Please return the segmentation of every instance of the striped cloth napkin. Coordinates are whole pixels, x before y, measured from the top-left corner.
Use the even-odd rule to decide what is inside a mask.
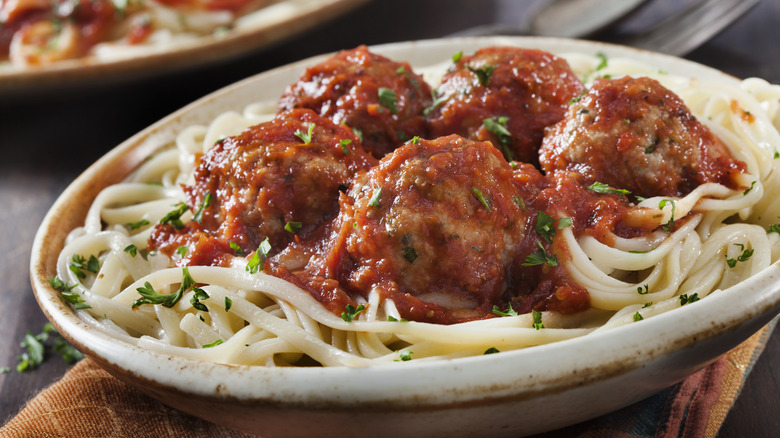
[[[110,375],[89,359],[84,359],[73,367],[61,380],[39,394],[16,416],[0,429],[0,436],[9,438],[38,436],[79,437],[252,437],[252,435],[214,424],[178,411],[152,399]],[[778,320],[776,319],[746,341],[710,365],[677,384],[647,399],[620,410],[574,426],[544,434],[544,438],[555,437],[649,437],[664,436],[687,437],[714,437],[738,395],[753,365],[763,350]]]

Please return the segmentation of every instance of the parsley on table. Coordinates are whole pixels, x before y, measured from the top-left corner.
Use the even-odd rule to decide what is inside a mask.
[[[54,353],[60,355],[67,364],[73,363],[85,357],[62,337],[61,337],[50,323],[46,323],[41,333],[34,335],[29,331],[25,334],[20,346],[26,349],[21,355],[17,356],[18,363],[16,368],[18,372],[23,372],[32,370],[41,365],[46,358],[47,342],[52,341],[51,350]]]

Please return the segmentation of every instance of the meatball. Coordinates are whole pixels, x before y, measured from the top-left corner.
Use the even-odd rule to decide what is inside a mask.
[[[336,278],[348,292],[365,296],[372,288],[393,301],[403,316],[408,319],[441,322],[450,322],[486,316],[508,288],[510,268],[525,233],[527,218],[520,200],[522,195],[513,181],[512,168],[489,142],[473,141],[454,135],[433,140],[421,140],[409,142],[380,161],[379,165],[357,178],[347,195],[342,197],[339,216],[340,232],[334,234],[327,257],[331,260],[314,262],[321,277]],[[332,260],[333,254],[338,254],[340,259]]]
[[[442,102],[429,115],[429,130],[432,137],[453,134],[458,134],[472,139],[490,141],[497,147],[501,148],[507,160],[515,160],[534,164],[538,164],[538,151],[546,128],[558,122],[565,114],[570,101],[584,90],[584,86],[571,70],[566,61],[549,53],[538,50],[509,47],[493,47],[479,50],[472,56],[462,57],[443,78],[437,90],[437,102]]]
[[[639,196],[683,196],[705,182],[715,182],[735,187],[734,176],[745,170],[745,165],[731,157],[726,146],[694,117],[679,97],[656,81],[645,77],[624,77],[619,79],[598,79],[589,91],[570,107],[564,119],[548,131],[540,151],[540,163],[545,173],[563,169],[581,173],[589,183],[600,182],[616,188],[626,189]]]
[[[379,159],[414,136],[426,136],[426,122],[423,112],[432,102],[430,86],[405,62],[396,62],[370,52],[364,45],[355,49],[341,52],[329,59],[306,70],[297,83],[290,85],[279,101],[280,110],[295,108],[309,108],[339,124],[344,123],[358,133],[366,150]]]
[[[182,239],[191,245],[215,245],[202,235],[217,238],[225,248],[230,241],[246,253],[253,252],[266,237],[276,253],[296,237],[305,237],[317,230],[320,226],[336,217],[340,190],[346,190],[357,172],[370,169],[377,161],[361,149],[358,138],[348,128],[337,125],[307,109],[296,109],[279,115],[271,121],[254,126],[238,135],[219,142],[202,157],[194,173],[194,184],[185,188],[189,206],[194,211],[203,206],[200,222],[194,221],[184,230],[177,231],[164,227],[156,236],[157,243],[165,243],[165,233],[184,234],[176,244],[181,244]],[[190,251],[190,263],[197,263],[198,251]],[[212,198],[210,203],[204,202],[208,197]]]

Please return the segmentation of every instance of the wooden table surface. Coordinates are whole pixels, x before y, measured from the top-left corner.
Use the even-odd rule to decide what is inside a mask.
[[[82,86],[19,96],[0,96],[0,290],[0,367],[16,367],[16,356],[23,352],[19,344],[27,330],[38,333],[46,321],[32,294],[28,275],[31,246],[35,232],[47,210],[66,186],[92,162],[128,137],[171,112],[208,93],[250,75],[309,56],[367,44],[441,37],[471,26],[493,22],[508,23],[521,16],[528,4],[509,0],[482,1],[468,0],[375,0],[308,33],[237,58],[175,74],[170,73],[111,86]],[[764,0],[731,27],[685,57],[740,77],[758,76],[780,85],[780,0]],[[780,333],[776,333],[753,369],[740,396],[721,429],[721,437],[780,436],[780,417],[776,414],[780,401]],[[41,389],[59,379],[67,367],[59,357],[52,357],[34,372],[0,374],[0,425],[4,423]],[[641,28],[675,2],[656,0],[621,26],[624,30]]]

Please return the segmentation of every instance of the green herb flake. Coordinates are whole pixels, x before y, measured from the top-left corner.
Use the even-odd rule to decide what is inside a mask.
[[[558,221],[557,230],[561,230],[567,227],[571,227],[573,222],[571,218],[563,217],[565,218],[560,218]]]
[[[402,250],[404,259],[411,264],[418,258],[418,254],[414,248],[410,246],[402,248]]]
[[[352,304],[347,304],[344,312],[341,313],[341,316],[344,321],[349,323],[353,321],[361,311],[365,310],[364,304],[360,304],[356,307],[351,305]]]
[[[423,115],[427,117],[438,107],[442,104],[448,99],[448,95],[444,94],[438,96],[434,89],[432,92],[432,104],[428,107],[423,110]]]
[[[244,257],[246,255],[243,250],[237,243],[233,241],[229,241],[229,247],[233,250],[235,255],[240,257]]]
[[[298,138],[303,141],[304,145],[309,145],[312,141],[312,136],[315,125],[314,123],[310,123],[309,122],[307,134],[299,130],[298,130],[293,134]]]
[[[649,286],[646,284],[642,285],[644,286],[637,287],[637,291],[640,295],[644,295],[649,293]]]
[[[380,206],[380,199],[382,191],[381,187],[375,191],[373,195],[370,199],[368,205],[369,207],[373,207],[375,208]]]
[[[192,289],[194,293],[190,301],[190,302],[194,308],[201,311],[208,312],[209,310],[206,305],[205,306],[200,300],[205,300],[209,298],[209,295],[202,289],[197,287],[193,287]]]
[[[483,355],[486,355],[498,353],[501,351],[494,347],[491,347],[484,351]]]
[[[169,212],[160,220],[160,224],[168,224],[172,225],[176,229],[180,229],[185,226],[181,220],[181,216],[189,210],[189,208],[184,202],[180,202],[174,205],[175,209]]]
[[[750,187],[745,190],[744,189],[743,195],[747,195],[754,187],[757,181],[753,180],[750,186]]]
[[[668,222],[662,226],[662,229],[667,232],[671,232],[672,231],[675,219],[675,211],[676,205],[674,200],[668,199],[664,199],[660,201],[658,209],[663,210],[667,203],[671,203],[671,216]]]
[[[399,352],[399,356],[401,361],[408,361],[412,360],[411,356],[413,353],[412,351],[408,350],[403,350]]]
[[[596,182],[587,187],[587,188],[592,191],[603,194],[610,194],[617,195],[621,197],[628,195],[632,192],[624,189],[617,189],[610,186],[606,184],[600,182]]]
[[[297,234],[299,230],[300,230],[302,226],[302,222],[289,222],[285,224],[284,229],[289,232],[293,234]]]
[[[378,88],[378,97],[381,105],[391,111],[391,113],[396,114],[398,110],[396,104],[398,100],[396,93],[391,89],[383,87]]]
[[[741,255],[739,255],[736,259],[732,258],[727,258],[727,263],[730,268],[734,268],[738,262],[744,262],[750,259],[754,252],[754,249],[744,249],[744,245],[738,244],[734,244],[740,247],[743,251]]]
[[[67,284],[57,277],[55,276],[48,280],[52,288],[60,292],[69,292],[78,285],[75,284],[68,286]]]
[[[532,309],[533,327],[534,329],[539,330],[545,328],[542,321],[542,313]]]
[[[194,286],[195,282],[191,276],[187,267],[182,268],[182,281],[178,290],[171,294],[158,294],[147,280],[144,284],[144,286],[136,289],[138,291],[142,298],[134,301],[131,308],[135,309],[144,304],[161,304],[166,307],[171,308],[180,300],[184,292],[185,292]]]
[[[606,54],[602,52],[598,52],[597,54],[596,52],[596,56],[600,61],[595,70],[596,71],[602,70],[608,66],[608,61],[607,56]]]
[[[548,255],[545,250],[541,242],[542,241],[537,240],[537,243],[540,249],[535,253],[531,254],[526,257],[525,261],[521,266],[534,266],[546,264],[550,266],[554,267],[558,265],[558,259],[556,254]]]
[[[633,321],[636,322],[640,321],[644,319],[642,315],[638,312],[640,311],[636,311],[636,312],[633,316]]]
[[[552,244],[552,237],[556,234],[556,230],[554,226],[555,221],[553,218],[542,211],[539,211],[537,217],[536,226],[536,230],[539,235],[547,242]]]
[[[203,345],[202,348],[210,348],[215,347],[222,344],[224,342],[222,339],[218,339],[213,342],[206,344]]]
[[[346,156],[350,154],[350,149],[349,151],[348,145],[352,143],[352,140],[348,139],[343,139],[339,141],[343,152]]]
[[[129,228],[131,230],[136,230],[150,224],[150,223],[147,219],[142,219],[142,220],[135,222],[126,223],[125,226]]]
[[[126,247],[125,247],[123,251],[127,253],[132,257],[135,257],[137,254],[138,249],[137,248],[134,244],[131,244]]]
[[[226,312],[229,311],[232,306],[233,302],[232,299],[226,296],[225,297],[224,301],[225,303],[225,310]]]
[[[687,294],[681,294],[679,297],[681,307],[682,306],[686,304],[695,302],[699,300],[698,294],[696,293],[695,293],[689,297]]]
[[[502,311],[497,305],[494,305],[492,309],[492,313],[495,315],[503,317],[508,316],[517,316],[518,314],[512,307],[511,302],[507,303],[507,309],[506,311]]]
[[[258,248],[248,262],[246,266],[246,271],[250,272],[250,274],[255,274],[263,270],[266,261],[269,255],[271,250],[271,245],[268,237],[262,242],[261,242]]]
[[[211,192],[208,192],[203,199],[200,204],[198,209],[194,215],[193,219],[196,223],[201,224],[202,220],[203,212],[204,214],[205,209],[209,208],[212,203],[213,199]]]
[[[768,227],[768,229],[767,233],[775,233],[780,234],[780,224],[773,224]]]
[[[452,62],[455,63],[459,62],[462,59],[463,55],[463,51],[459,51],[452,56]]]
[[[496,67],[496,66],[486,64],[481,67],[477,68],[467,65],[468,70],[475,74],[480,84],[484,86],[488,86],[492,75]]]
[[[510,148],[512,140],[512,135],[508,128],[509,117],[505,116],[500,116],[496,117],[491,117],[483,120],[483,127],[496,136],[504,154],[508,162],[509,161],[513,161],[514,157]]]
[[[471,191],[474,196],[478,201],[489,213],[493,211],[492,210],[488,201],[481,190],[477,188],[472,188]]]
[[[400,320],[390,315],[387,316],[387,321],[390,322],[408,322],[408,320],[401,318]]]
[[[185,257],[187,255],[188,251],[188,247],[184,245],[182,245],[177,248],[176,253],[178,255],[181,257]]]

